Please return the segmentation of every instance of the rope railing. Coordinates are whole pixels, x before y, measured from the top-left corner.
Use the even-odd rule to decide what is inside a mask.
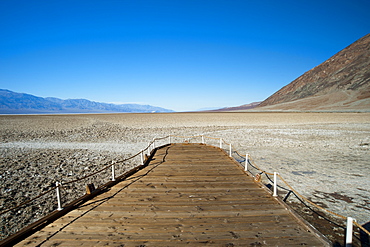
[[[279,179],[281,179],[289,188],[292,191],[298,196],[305,201],[318,208],[326,212],[334,215],[343,219],[346,219],[347,217],[341,215],[326,209],[320,206],[315,203],[314,203],[296,191],[291,185],[286,182],[280,174],[278,174]]]
[[[57,188],[58,186],[62,186],[70,184],[81,181],[104,171],[112,167],[112,165],[125,162],[130,160],[142,154],[143,152],[148,150],[154,142],[158,140],[162,140],[167,138],[170,136],[165,136],[167,137],[157,138],[153,139],[153,141],[151,141],[147,147],[133,155],[125,159],[113,162],[112,164],[105,164],[105,166],[99,170],[92,173],[88,175],[69,181],[63,183],[59,183],[59,185],[57,185],[35,197],[19,204],[11,208],[1,211],[0,210],[0,215],[1,215],[10,211],[16,209],[37,199],[46,194],[51,192]]]
[[[241,160],[234,158],[246,171],[250,172],[250,166],[257,171],[254,176],[251,172],[251,174],[255,177],[255,180],[259,181],[262,174],[264,174],[271,183],[273,183],[273,196],[277,196],[277,188],[287,191],[287,195],[284,199],[285,202],[287,198],[292,192],[299,200],[304,201],[317,208],[327,213],[338,217],[343,220],[347,220],[346,235],[346,245],[348,246],[352,244],[352,237],[353,233],[352,230],[354,225],[369,236],[370,236],[370,232],[358,223],[353,218],[344,216],[324,208],[313,202],[302,195],[295,190],[280,174],[276,172],[272,173],[266,171],[257,166],[248,153],[245,157],[237,151],[236,151],[234,146],[221,138],[217,138],[200,135],[196,135],[198,136],[188,137],[183,136],[180,138],[186,138],[190,139],[201,136],[203,141],[200,143],[205,143],[205,138],[213,140],[219,140],[219,147],[229,154],[232,158],[232,154],[236,154]],[[277,178],[279,178],[288,188],[282,186],[277,184]],[[269,176],[274,176],[273,181]],[[244,167],[242,164],[244,161]]]
[[[252,175],[256,181],[260,181],[262,173],[263,173],[272,184],[273,182],[273,196],[277,196],[277,189],[278,187],[288,192],[284,200],[292,193],[300,200],[305,202],[325,212],[340,218],[347,220],[347,228],[346,243],[352,240],[352,231],[353,225],[357,226],[363,232],[370,236],[369,231],[359,224],[353,218],[344,216],[324,208],[311,201],[299,193],[279,174],[277,172],[269,173],[257,166],[249,154],[243,155],[238,152],[232,144],[227,142],[221,138],[216,138],[203,135],[187,136],[169,135],[164,137],[156,138],[149,142],[145,148],[133,155],[125,159],[112,162],[111,164],[104,164],[103,168],[99,169],[99,170],[85,176],[61,183],[57,182],[55,186],[35,197],[21,203],[6,210],[0,211],[0,216],[4,214],[22,207],[38,199],[43,196],[52,192],[55,190],[57,192],[58,210],[62,208],[59,189],[71,184],[77,183],[97,175],[109,169],[112,169],[112,173],[111,180],[114,181],[116,177],[115,174],[115,166],[122,164],[139,156],[141,157],[140,165],[144,165],[144,152],[152,153],[150,152],[158,147],[177,142],[175,140],[179,138],[184,142],[190,142],[193,140],[198,141],[203,144],[209,143],[212,141],[217,143],[214,146],[221,148],[231,157],[235,154],[239,159],[233,157],[244,169],[244,170]],[[277,184],[277,178],[278,178],[289,188],[285,188]],[[253,175],[252,169],[256,170]],[[274,179],[271,179],[270,176],[274,176]]]
[[[33,198],[26,201],[15,206],[5,210],[1,211],[0,214],[1,215],[13,210],[21,207],[31,202],[36,200],[41,197],[49,193],[54,190],[55,190],[56,187],[54,187],[50,189],[45,192],[44,192]]]
[[[61,211],[67,203],[83,195],[83,191],[82,188],[89,184],[88,180],[98,182],[96,183],[103,182],[102,174],[111,169],[111,181],[115,181],[116,177],[116,170],[123,170],[119,167],[127,166],[126,162],[133,162],[133,159],[140,156],[140,165],[144,164],[144,152],[148,151],[149,153],[156,147],[152,145],[156,142],[162,142],[168,137],[155,138],[142,150],[127,158],[115,161],[109,164],[104,164],[102,168],[96,171],[69,181],[55,182],[56,185],[44,192],[36,196],[18,204],[2,210],[0,208],[0,215],[2,218],[2,222],[6,222],[0,228],[0,240],[16,232],[18,230],[13,227],[7,226],[12,222],[13,226],[15,225],[19,228],[26,226],[16,222],[15,215],[13,211],[17,212],[17,217],[25,211],[23,208],[28,207],[32,207],[31,210],[35,210],[33,205],[40,207],[41,214],[37,213],[39,218],[48,213],[51,213],[53,209],[50,203],[52,193],[56,193],[56,204],[57,206],[56,211]],[[25,224],[29,224],[38,219],[31,216],[26,216],[27,219]],[[35,204],[36,201],[48,194],[49,194],[48,198]],[[47,201],[48,206],[44,205],[46,201]],[[86,181],[84,184],[83,181]]]

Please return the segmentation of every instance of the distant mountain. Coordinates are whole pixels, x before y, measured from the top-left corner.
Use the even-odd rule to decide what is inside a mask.
[[[161,112],[172,112],[174,111],[162,108],[148,105],[130,104],[117,104],[101,103],[83,99],[73,99],[61,100],[63,99],[49,97],[45,98],[23,93],[18,93],[3,89],[0,89],[0,114],[23,114],[56,113],[115,113],[125,112],[138,113]]]
[[[203,108],[202,108],[195,110],[196,112],[203,111],[208,111],[217,110],[223,107],[205,107]]]
[[[301,76],[272,95],[260,104],[256,110],[293,110],[316,111],[370,111],[370,33],[333,56],[321,64],[305,73]]]
[[[234,107],[227,107],[218,109],[210,110],[209,111],[215,112],[219,112],[236,111],[243,111],[252,109],[258,106],[261,102],[254,102],[252,103],[243,105]]]

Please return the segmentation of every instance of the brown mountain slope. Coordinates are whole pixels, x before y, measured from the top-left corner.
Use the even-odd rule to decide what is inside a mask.
[[[259,105],[262,102],[254,102],[252,103],[243,105],[234,107],[227,107],[219,109],[213,110],[210,111],[214,112],[219,112],[236,111],[243,111],[247,110],[252,109]]]
[[[292,82],[281,89],[261,103],[258,108],[262,107],[273,110],[370,110],[370,33],[333,56],[321,64],[307,72]]]

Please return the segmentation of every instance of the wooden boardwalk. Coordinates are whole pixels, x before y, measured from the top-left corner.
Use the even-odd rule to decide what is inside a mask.
[[[96,197],[17,244],[16,246],[177,246],[185,245],[196,246],[210,245],[223,246],[327,246],[324,241],[298,221],[294,216],[265,189],[256,184],[243,170],[239,165],[218,148],[197,144],[172,144],[157,151],[153,159],[146,168],[114,186],[107,192]]]

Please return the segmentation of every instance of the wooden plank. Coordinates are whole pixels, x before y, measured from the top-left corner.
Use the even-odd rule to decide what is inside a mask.
[[[76,233],[72,231],[60,231],[57,235],[50,237],[55,241],[73,240],[81,242],[84,241],[110,241],[121,240],[125,242],[130,241],[166,241],[170,240],[187,241],[226,240],[238,240],[242,243],[248,240],[256,240],[265,241],[277,238],[285,239],[286,240],[290,239],[298,241],[303,238],[309,238],[303,230],[292,228],[287,228],[282,231],[258,230],[250,231],[234,230],[219,232],[208,231],[196,232],[190,231],[188,232],[179,230],[170,232],[169,231],[157,233],[159,232],[154,233],[142,231],[133,233],[129,232],[105,232],[103,231],[91,233],[93,232]],[[46,239],[52,235],[48,232],[40,232],[40,239]],[[311,244],[313,242],[311,238],[310,240]],[[311,246],[318,246],[316,245],[308,245]]]
[[[267,223],[268,222],[257,222],[245,224],[245,222],[233,223],[232,225],[228,225],[228,223],[214,221],[213,224],[206,224],[202,223],[198,225],[182,224],[174,222],[169,222],[169,224],[164,224],[160,225],[156,223],[157,224],[126,224],[123,228],[120,223],[114,222],[106,222],[98,224],[86,224],[86,220],[83,225],[80,221],[80,223],[71,225],[71,227],[68,227],[62,232],[66,233],[68,232],[78,234],[85,234],[97,232],[123,232],[127,233],[144,232],[153,234],[165,232],[172,229],[176,229],[181,232],[199,232],[208,231],[212,230],[212,232],[224,232],[225,226],[229,231],[233,230],[242,231],[250,231],[254,232],[259,230],[263,228],[265,232],[265,230],[271,231],[271,232],[275,230],[277,225],[282,222],[275,222],[271,221]],[[51,227],[42,231],[54,233],[56,231]],[[296,228],[302,231],[302,228]],[[105,224],[109,224],[108,228]]]
[[[108,239],[102,240],[87,240],[83,241],[65,240],[48,240],[48,246],[66,246],[73,247],[77,246],[81,247],[102,246],[123,246],[127,247],[150,246],[162,247],[175,246],[249,246],[247,247],[254,246],[311,246],[307,244],[312,242],[310,238],[305,238],[301,237],[298,239],[271,239],[260,241],[258,239],[254,239],[220,240],[186,240],[188,241],[172,239],[164,241],[146,240],[129,240],[131,239],[113,240]],[[24,246],[37,246],[36,241],[27,245]]]
[[[150,220],[140,219],[135,219],[131,217],[115,218],[110,217],[108,218],[100,218],[94,222],[94,225],[88,225],[91,223],[91,219],[87,217],[80,218],[74,222],[74,225],[78,227],[104,227],[107,229],[116,225],[120,226],[125,225],[125,229],[134,229],[138,227],[152,227],[156,228],[167,227],[167,228],[174,227],[197,227],[198,230],[205,226],[207,228],[212,226],[216,228],[224,227],[225,225],[230,224],[228,227],[232,228],[240,225],[240,229],[245,229],[250,227],[259,226],[271,227],[271,226],[285,222],[289,222],[292,220],[288,214],[279,216],[273,215],[261,217],[257,215],[249,216],[242,216],[230,218],[226,217],[208,218],[191,218],[187,219],[183,218],[158,218]],[[46,231],[62,225],[68,225],[74,217],[70,216],[62,219],[56,223],[50,224],[50,228],[43,229]]]
[[[276,200],[264,189],[258,186],[237,164],[218,148],[197,144],[175,144],[158,150],[155,156],[148,166],[126,180],[119,183],[105,193],[98,196],[18,244],[18,246],[34,246],[42,243],[48,246],[98,246],[102,245],[119,246],[158,246],[205,245],[252,246],[266,245],[299,246],[303,245],[314,246],[327,246],[325,242],[309,231],[300,223]]]

